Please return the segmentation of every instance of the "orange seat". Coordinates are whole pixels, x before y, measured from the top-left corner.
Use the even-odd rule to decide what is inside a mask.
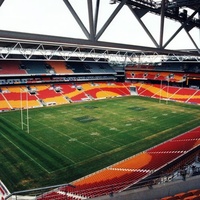
[[[168,196],[168,197],[161,198],[161,200],[177,200],[177,198],[172,196]]]
[[[200,189],[195,189],[187,191],[190,192],[194,195],[200,195]]]
[[[174,197],[176,197],[178,199],[183,199],[183,198],[188,196],[184,196],[187,194],[184,192],[180,192],[182,193],[175,194]]]
[[[184,198],[184,200],[200,200],[200,196],[194,195]]]
[[[193,193],[191,192],[183,192],[179,193],[173,196],[177,198],[177,199],[181,199],[182,200],[188,197],[194,196],[193,195]]]

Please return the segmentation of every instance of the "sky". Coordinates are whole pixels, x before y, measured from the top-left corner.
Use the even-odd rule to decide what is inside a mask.
[[[67,37],[87,39],[69,11],[63,0],[5,0],[0,9],[0,30],[7,30],[23,32],[34,33]],[[124,6],[100,38],[99,41],[115,42],[120,43],[155,47],[155,46],[140,25],[127,6]],[[159,44],[160,26],[160,17],[150,13],[141,18],[142,20],[150,31]],[[191,41],[183,29],[167,47],[167,49],[182,49],[195,48]],[[111,5],[108,0],[100,0],[100,8],[98,26],[99,31],[103,25],[114,10],[118,4]],[[87,28],[89,27],[88,23],[87,0],[69,0],[69,1]],[[165,19],[164,36],[164,44],[180,26],[180,23],[171,20]],[[195,28],[190,31],[190,33],[199,47],[200,33],[198,29]],[[94,4],[95,5],[96,0],[93,0]]]

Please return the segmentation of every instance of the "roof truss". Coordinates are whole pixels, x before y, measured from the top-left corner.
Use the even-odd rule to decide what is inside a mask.
[[[97,61],[107,60],[115,57],[119,57],[123,60],[131,60],[134,55],[160,55],[191,56],[199,57],[200,52],[197,40],[196,42],[189,32],[195,27],[200,28],[200,20],[195,18],[196,14],[200,13],[200,5],[192,1],[185,1],[187,4],[192,2],[193,10],[192,14],[183,19],[181,13],[173,13],[174,7],[178,7],[180,5],[167,5],[165,0],[163,0],[159,3],[153,0],[120,0],[110,1],[110,3],[118,3],[116,7],[101,28],[97,32],[98,19],[100,10],[99,8],[102,1],[98,0],[95,1],[91,0],[87,0],[89,31],[84,24],[78,14],[68,0],[63,0],[66,6],[85,35],[87,39],[73,38],[62,37],[33,34],[0,30],[0,58],[3,59],[44,59],[49,60],[54,59],[73,60],[71,59],[83,61],[87,59]],[[128,7],[141,26],[153,43],[155,47],[134,45],[130,45],[118,43],[102,42],[100,38],[112,21],[118,14],[119,12],[124,6],[128,6]],[[167,49],[168,44],[177,36],[177,34],[184,29],[196,49],[192,50],[177,50]],[[160,16],[160,37],[158,42],[153,36],[153,35],[142,20],[142,17],[150,12]],[[166,17],[180,22],[180,26],[173,34],[166,43],[163,43],[164,25],[165,19]],[[0,6],[4,1],[5,0],[0,0]]]

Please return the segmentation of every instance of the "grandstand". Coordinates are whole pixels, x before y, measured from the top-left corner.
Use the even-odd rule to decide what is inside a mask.
[[[101,29],[97,33],[98,4],[97,0],[95,19],[93,19],[92,3],[88,0],[88,7],[90,31],[88,32],[68,1],[63,0],[80,26],[88,40],[5,31],[0,31],[1,44],[0,67],[0,160],[1,164],[0,175],[0,200],[12,199],[57,200],[68,199],[72,200],[93,199],[165,199],[200,199],[198,182],[200,170],[200,124],[199,120],[200,90],[200,75],[199,50],[174,50],[165,48],[178,33],[178,31],[163,45],[163,17],[182,23],[180,30],[184,28],[191,39],[189,31],[193,28],[199,28],[199,19],[195,18],[199,10],[199,4],[194,1],[164,1],[159,2],[151,0],[109,1],[112,6],[117,3],[116,9]],[[106,42],[98,40],[119,10],[126,5],[130,9],[155,45],[155,48]],[[148,12],[161,16],[160,43],[157,43],[141,19]],[[153,56],[155,52],[161,56],[159,62],[146,62],[145,56]],[[190,16],[182,7],[190,8],[193,12]],[[113,55],[121,61],[117,62],[113,61]],[[191,38],[193,45],[197,47],[195,41]]]

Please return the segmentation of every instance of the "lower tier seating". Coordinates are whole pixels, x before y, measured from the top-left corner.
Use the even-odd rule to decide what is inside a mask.
[[[177,87],[165,85],[152,84],[142,83],[135,83],[134,86],[136,86],[139,96],[146,96],[148,97],[162,99],[176,101],[187,103],[199,104],[200,100],[200,91],[196,89],[188,88]]]
[[[41,84],[26,86],[11,86],[1,87],[0,94],[0,109],[1,111],[5,110],[20,109],[21,107],[25,108],[28,106],[29,108],[53,105],[65,104],[71,102],[78,102],[82,101],[95,99],[116,97],[130,95],[130,91],[129,91],[128,87],[121,83],[106,83],[100,82],[102,83],[81,83],[77,84],[69,83],[62,83],[53,85],[47,84]]]
[[[126,96],[130,96],[132,87],[136,88],[134,94],[135,95],[144,96],[148,97],[181,102],[195,104],[200,104],[200,91],[196,89],[188,88],[183,88],[165,85],[142,83],[129,83],[107,82],[87,82],[83,83],[58,83],[54,85],[50,84],[40,84],[28,86],[17,86],[19,85],[2,87],[0,89],[0,111],[24,108],[28,107],[31,108],[45,106],[50,105],[54,105],[65,104],[71,102],[77,102],[96,99],[109,98]]]

